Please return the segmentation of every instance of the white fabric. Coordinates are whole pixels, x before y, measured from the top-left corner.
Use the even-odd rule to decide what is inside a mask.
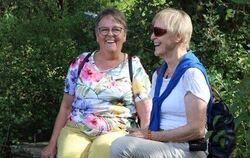
[[[185,125],[187,122],[185,108],[184,98],[188,91],[189,92],[198,97],[208,103],[210,98],[210,92],[205,78],[203,74],[199,69],[195,68],[189,68],[183,75],[176,86],[172,91],[168,97],[163,101],[161,108],[161,117],[160,128],[165,130],[174,129],[181,126]],[[150,94],[152,98],[154,95],[154,91],[156,83],[157,75],[156,71],[153,75],[152,82],[152,88]],[[161,95],[166,88],[170,80],[171,79],[163,79],[162,88],[161,86],[160,95]]]

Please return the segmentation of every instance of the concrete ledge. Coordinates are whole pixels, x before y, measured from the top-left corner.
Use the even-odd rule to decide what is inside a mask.
[[[12,157],[15,158],[40,158],[41,154],[41,150],[49,143],[47,142],[39,142],[35,143],[22,143],[18,145],[12,145],[11,148]]]

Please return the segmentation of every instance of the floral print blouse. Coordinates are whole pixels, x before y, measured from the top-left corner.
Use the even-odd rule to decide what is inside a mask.
[[[128,55],[126,54],[125,60],[116,67],[101,72],[95,64],[94,57],[95,51],[89,56],[89,61],[85,63],[78,77],[78,69],[79,65],[84,59],[88,52],[82,54],[71,63],[65,81],[65,85],[64,92],[75,97],[72,105],[72,109],[69,118],[69,120],[73,122],[86,134],[92,136],[96,136],[112,131],[122,130],[135,124],[135,120],[134,118],[136,111],[133,99],[133,94],[135,102],[146,99],[149,99],[149,95],[151,84],[149,78],[144,69],[138,57],[132,57],[133,81],[133,93],[130,78],[128,64]]]

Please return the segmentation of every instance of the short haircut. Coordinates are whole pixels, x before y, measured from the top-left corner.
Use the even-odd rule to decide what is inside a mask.
[[[123,25],[125,32],[127,28],[127,24],[125,16],[122,12],[116,9],[112,8],[108,8],[104,10],[99,13],[96,19],[95,28],[96,30],[97,28],[99,23],[104,17],[108,16],[112,16],[116,21],[122,25]]]
[[[179,33],[182,39],[182,41],[186,46],[188,49],[191,38],[193,29],[193,28],[191,19],[189,15],[185,12],[184,11],[172,8],[167,8],[162,10],[158,13],[157,13],[153,19],[152,24],[153,26],[157,19],[159,19],[164,22],[165,28],[166,26],[167,31],[174,33]]]

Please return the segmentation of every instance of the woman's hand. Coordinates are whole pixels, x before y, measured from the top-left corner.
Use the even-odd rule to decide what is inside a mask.
[[[127,131],[130,133],[126,135],[131,136],[141,138],[147,139],[148,134],[148,130],[139,128],[127,128]]]
[[[41,152],[41,158],[54,158],[56,154],[56,146],[52,145],[53,144],[48,144]]]

